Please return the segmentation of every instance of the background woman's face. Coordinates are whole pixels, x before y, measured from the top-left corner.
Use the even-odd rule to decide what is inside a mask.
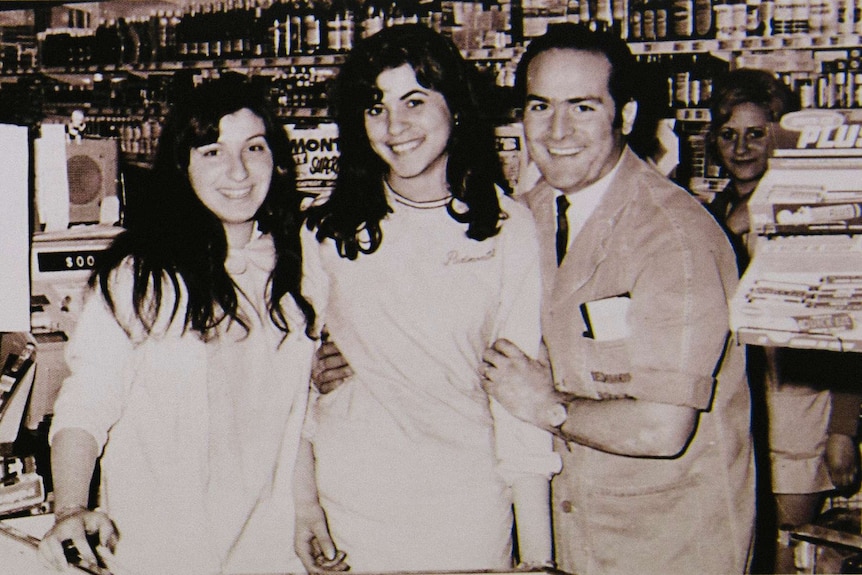
[[[379,74],[376,84],[382,95],[380,100],[365,111],[365,129],[373,150],[390,167],[390,183],[397,188],[395,180],[412,178],[429,175],[440,170],[445,174],[447,156],[446,149],[451,132],[451,114],[442,93],[424,87],[417,82],[415,71],[408,63],[395,68],[388,69]]]
[[[248,109],[244,108],[236,112],[222,117],[219,123],[219,136],[217,142],[191,149],[188,173],[193,188],[200,201],[227,226],[250,222],[262,204],[269,190],[274,164],[273,156],[265,136],[265,126],[263,120]]]
[[[718,130],[716,136],[716,145],[723,165],[735,182],[751,182],[761,179],[767,168],[767,162],[772,150],[772,145],[768,126],[771,121],[766,110],[758,105],[746,102],[738,104],[733,108],[731,116]]]

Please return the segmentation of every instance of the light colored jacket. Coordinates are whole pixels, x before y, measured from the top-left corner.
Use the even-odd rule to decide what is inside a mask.
[[[749,558],[754,516],[754,474],[750,428],[750,400],[745,373],[743,348],[728,338],[728,304],[738,280],[733,251],[720,228],[697,201],[626,149],[609,189],[572,244],[560,268],[554,258],[554,189],[542,181],[524,197],[537,222],[542,246],[544,289],[543,331],[558,388],[590,399],[626,397],[695,408],[701,412],[696,432],[683,454],[675,458],[640,458],[615,455],[558,440],[564,470],[553,482],[557,559],[561,569],[581,575],[617,573],[743,573]],[[627,319],[630,336],[602,342],[583,335],[587,328],[579,309],[582,303],[625,294],[631,298]]]

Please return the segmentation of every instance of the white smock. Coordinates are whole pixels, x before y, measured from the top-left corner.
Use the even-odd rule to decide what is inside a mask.
[[[111,277],[120,324],[97,291],[88,298],[66,352],[72,375],[64,381],[55,406],[51,437],[63,428],[80,428],[90,433],[102,450],[100,508],[114,520],[120,536],[114,559],[108,563],[113,573],[178,574],[305,572],[293,550],[294,507],[292,493],[293,472],[307,399],[311,359],[315,344],[304,335],[305,319],[289,295],[282,300],[292,329],[287,336],[270,321],[265,305],[265,285],[274,260],[271,237],[261,235],[242,250],[230,250],[227,269],[247,297],[240,296],[239,308],[250,328],[248,333],[236,323],[220,325],[217,336],[205,343],[196,332],[182,331],[186,293],[181,294],[179,312],[172,323],[167,319],[175,298],[168,286],[155,334],[144,336],[139,323],[131,319],[131,263],[127,260]]]
[[[307,419],[307,435],[314,445],[319,494],[336,547],[345,551],[352,572],[475,570],[511,569],[512,503],[510,488],[513,478],[521,473],[549,476],[559,470],[559,456],[552,452],[551,434],[515,419],[480,388],[481,355],[498,338],[509,339],[534,358],[539,351],[541,289],[536,234],[530,213],[507,197],[501,196],[501,206],[508,215],[498,235],[480,242],[465,237],[466,228],[448,215],[445,201],[413,203],[388,192],[392,212],[381,222],[384,240],[377,251],[352,260],[340,257],[331,239],[319,244],[309,232],[303,237],[307,278],[319,286],[329,282],[328,294],[313,294],[315,308],[355,373],[343,386],[316,399]]]

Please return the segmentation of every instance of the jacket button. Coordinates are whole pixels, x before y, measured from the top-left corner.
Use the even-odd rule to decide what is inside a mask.
[[[561,504],[561,508],[564,513],[571,513],[573,510],[573,506],[571,502],[567,500],[563,500]]]

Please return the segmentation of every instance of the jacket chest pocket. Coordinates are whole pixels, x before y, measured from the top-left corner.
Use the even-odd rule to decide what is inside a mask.
[[[627,397],[632,378],[630,354],[626,339],[607,341],[599,341],[581,336],[574,347],[560,346],[561,353],[555,354],[552,346],[551,355],[560,389],[580,396],[598,399],[611,399]]]

